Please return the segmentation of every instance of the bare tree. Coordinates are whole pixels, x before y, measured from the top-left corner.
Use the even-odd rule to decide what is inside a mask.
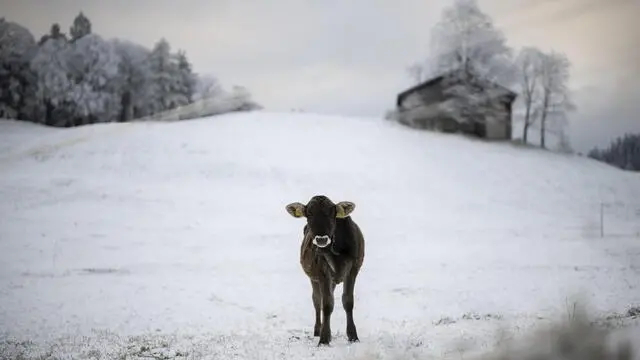
[[[526,47],[521,49],[516,60],[516,64],[519,94],[518,101],[523,103],[524,109],[524,123],[522,140],[526,145],[528,138],[529,127],[535,123],[537,116],[536,105],[539,101],[540,97],[541,83],[540,85],[541,63],[543,54],[539,49],[532,47]]]
[[[541,98],[537,108],[540,115],[540,146],[546,149],[546,132],[559,132],[566,125],[568,112],[575,110],[575,105],[572,101],[568,84],[570,76],[570,62],[565,54],[552,51],[543,55],[540,64],[540,76]]]
[[[570,74],[570,63],[566,55],[554,51],[546,53],[534,47],[525,47],[519,52],[516,62],[519,96],[518,100],[522,103],[524,110],[523,142],[527,142],[529,129],[536,124],[540,131],[540,147],[547,148],[546,134],[551,133],[557,134],[562,146],[568,146],[568,139],[565,129],[568,118],[568,112],[575,110],[575,106],[572,102],[568,85]]]

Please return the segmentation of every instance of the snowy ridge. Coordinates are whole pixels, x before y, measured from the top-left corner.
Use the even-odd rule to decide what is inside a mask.
[[[48,127],[43,125],[28,122],[0,119],[0,133],[5,133],[0,150],[0,161],[9,161],[19,159],[25,156],[30,156],[36,158],[49,154],[53,154],[57,149],[70,146],[91,139],[94,135],[103,136],[107,136],[111,133],[118,133],[126,130],[132,123],[121,123],[117,124],[109,123],[96,124],[69,129]]]
[[[198,100],[189,104],[176,107],[176,108],[137,119],[134,121],[173,121],[193,119],[223,114],[239,110],[246,106],[253,106],[248,97],[241,94],[221,94],[217,96]]]
[[[0,121],[0,212],[0,339],[31,340],[46,349],[57,342],[59,355],[114,357],[123,352],[142,359],[154,350],[168,354],[189,353],[188,358],[369,358],[392,359],[395,355],[460,357],[455,347],[461,335],[473,350],[491,347],[498,341],[493,336],[499,326],[522,329],[565,314],[572,295],[581,295],[600,317],[622,312],[640,304],[640,243],[634,234],[639,222],[632,216],[608,215],[607,224],[619,230],[617,236],[600,238],[598,223],[600,202],[623,203],[632,208],[640,193],[638,177],[588,159],[408,129],[379,119],[263,112],[225,114],[191,121],[92,125],[69,129],[53,129]],[[316,193],[357,203],[353,216],[363,229],[367,243],[365,262],[356,286],[354,315],[362,343],[347,346],[344,334],[345,321],[338,288],[333,320],[334,346],[318,349],[309,335],[314,322],[310,288],[297,259],[303,223],[287,215],[283,206],[292,201],[305,201]]]

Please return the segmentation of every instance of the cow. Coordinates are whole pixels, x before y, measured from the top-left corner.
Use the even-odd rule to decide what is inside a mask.
[[[294,202],[286,205],[286,211],[295,218],[306,217],[306,223],[303,229],[303,237],[300,249],[300,264],[304,272],[311,282],[312,292],[312,300],[315,310],[314,337],[319,337],[318,345],[329,345],[332,339],[330,321],[334,306],[334,292],[336,285],[343,284],[342,304],[346,315],[346,332],[349,343],[359,342],[356,327],[353,319],[354,297],[355,282],[364,260],[365,243],[363,235],[359,227],[350,216],[355,208],[355,203],[347,201],[334,203],[327,197],[323,195],[317,195],[312,197],[306,205],[299,202]]]

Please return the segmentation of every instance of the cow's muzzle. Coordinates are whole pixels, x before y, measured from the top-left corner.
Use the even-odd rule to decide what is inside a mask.
[[[324,248],[330,245],[332,241],[330,237],[326,235],[322,235],[324,236],[315,236],[312,241],[314,245],[320,248]]]

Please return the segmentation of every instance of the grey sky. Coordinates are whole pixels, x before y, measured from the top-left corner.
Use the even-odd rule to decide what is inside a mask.
[[[214,74],[226,86],[237,84],[246,86],[267,109],[284,110],[301,108],[311,112],[365,116],[380,116],[393,105],[397,93],[411,84],[404,68],[411,63],[428,57],[429,27],[438,19],[441,9],[451,0],[349,0],[300,1],[296,0],[110,0],[0,0],[3,16],[26,26],[38,37],[47,32],[52,23],[58,22],[65,32],[80,9],[92,20],[95,32],[109,38],[116,37],[127,38],[150,47],[161,37],[167,38],[174,48],[186,50],[197,72]],[[579,110],[571,118],[571,139],[577,149],[583,151],[594,145],[605,145],[613,137],[625,131],[640,131],[640,25],[635,14],[639,13],[640,3],[636,0],[478,0],[481,6],[504,32],[511,46],[532,45],[566,52],[573,64],[572,85]]]

